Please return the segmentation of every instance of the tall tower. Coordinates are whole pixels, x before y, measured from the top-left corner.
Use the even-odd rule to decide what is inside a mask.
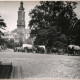
[[[25,14],[23,4],[22,0],[20,3],[19,11],[18,12],[18,16],[17,27],[20,28],[25,28]]]

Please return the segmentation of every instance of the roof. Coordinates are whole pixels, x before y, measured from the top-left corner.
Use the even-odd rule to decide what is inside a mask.
[[[12,31],[11,32],[11,33],[22,32],[22,30],[25,34],[29,34],[30,33],[30,29],[21,29],[17,28]]]

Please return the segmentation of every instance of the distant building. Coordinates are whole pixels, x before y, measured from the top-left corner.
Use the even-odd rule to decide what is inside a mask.
[[[11,32],[11,33],[14,37],[14,41],[17,42],[15,41],[19,42],[20,40],[24,43],[26,43],[27,40],[30,36],[30,30],[28,29],[23,28],[21,29],[22,28],[18,28],[12,31]]]
[[[35,36],[34,38],[30,37],[30,29],[25,29],[25,13],[23,5],[23,2],[21,0],[19,9],[18,13],[18,17],[17,24],[17,28],[10,32],[6,32],[4,36],[4,38],[8,38],[8,40],[13,39],[15,43],[16,42],[19,42],[20,41],[24,43],[26,43],[33,44],[33,43],[35,39]]]
[[[10,33],[14,36],[14,40],[15,42],[22,41],[24,43],[26,43],[26,41],[30,36],[30,30],[29,29],[25,29],[25,13],[23,5],[23,2],[21,0],[19,9],[18,13],[18,17],[17,24],[17,28]]]

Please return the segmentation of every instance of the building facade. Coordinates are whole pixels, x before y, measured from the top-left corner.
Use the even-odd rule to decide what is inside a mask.
[[[17,28],[10,33],[12,33],[14,37],[14,40],[15,42],[18,41],[16,42],[20,41],[24,43],[26,43],[26,41],[30,35],[30,30],[29,29],[25,29],[25,11],[23,10],[25,10],[23,6],[23,2],[21,0],[20,5],[20,6],[18,10],[18,17],[17,24]],[[16,37],[15,38],[15,36],[16,36]]]

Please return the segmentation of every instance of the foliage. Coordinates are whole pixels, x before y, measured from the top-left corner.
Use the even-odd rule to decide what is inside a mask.
[[[74,28],[74,34],[75,32],[74,36],[75,38],[74,42],[75,44],[80,46],[80,20],[78,20],[75,25]]]
[[[6,40],[6,44],[8,48],[13,48],[14,46],[14,40],[12,39],[8,40]]]
[[[66,44],[70,41],[68,40],[72,40],[71,36],[74,36],[73,31],[74,29],[73,28],[76,21],[78,20],[74,11],[73,11],[76,7],[77,2],[76,4],[76,2],[64,1],[42,1],[41,0],[40,5],[38,5],[33,9],[31,10],[29,14],[31,18],[30,23],[29,21],[29,25],[31,29],[31,35],[37,36],[36,37],[35,44],[44,44],[48,47],[55,46],[57,45],[58,47],[57,42],[62,44]]]
[[[6,28],[6,24],[3,19],[0,18],[0,28],[3,29],[4,29],[5,26]],[[0,39],[2,34],[3,36],[4,34],[0,29]],[[1,17],[1,16],[0,15],[0,17]]]

